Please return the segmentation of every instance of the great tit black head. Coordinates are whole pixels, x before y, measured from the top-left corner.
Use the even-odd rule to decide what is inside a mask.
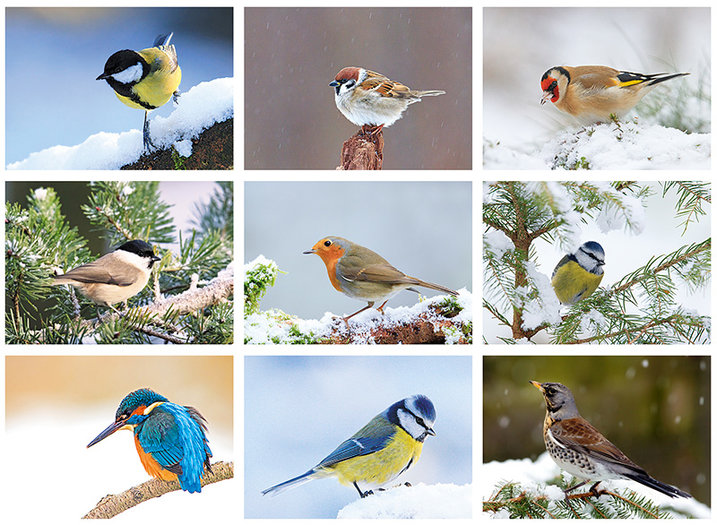
[[[88,298],[97,304],[110,307],[114,304],[125,301],[142,291],[148,282],[153,264],[161,259],[154,254],[153,246],[142,240],[132,240],[121,245],[114,251],[102,256],[96,260],[75,268],[62,275],[54,276],[52,285],[70,284]]]

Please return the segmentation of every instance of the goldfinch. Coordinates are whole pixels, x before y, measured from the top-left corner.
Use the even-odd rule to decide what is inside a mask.
[[[584,123],[606,122],[611,119],[611,113],[620,118],[631,109],[657,84],[673,78],[688,75],[690,73],[677,73],[643,74],[621,71],[605,66],[556,66],[545,72],[540,80],[543,93],[541,104],[549,100],[560,110],[573,116]]]
[[[174,33],[170,33],[156,37],[152,47],[140,51],[126,50],[118,51],[109,57],[105,65],[103,73],[96,80],[106,80],[120,101],[130,107],[144,110],[145,114],[143,130],[143,148],[148,151],[153,147],[149,131],[148,112],[167,103],[174,95],[175,101],[178,96],[178,89],[181,79],[181,70],[178,63],[175,47],[169,43]]]

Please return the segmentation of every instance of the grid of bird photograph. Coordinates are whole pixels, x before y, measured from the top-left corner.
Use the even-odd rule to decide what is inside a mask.
[[[700,0],[681,6],[646,1],[600,6],[565,0],[550,3],[400,0],[389,4],[223,0],[205,5],[185,0],[104,6],[71,0],[59,6],[21,0],[0,9],[4,47],[3,235],[5,240],[1,439],[5,471],[1,516],[6,523],[75,523],[85,519],[129,519],[144,523],[240,523],[342,519],[393,523],[405,519],[487,522],[497,519],[712,519],[712,368],[711,133],[712,1]],[[243,316],[235,316],[234,283],[243,285]]]

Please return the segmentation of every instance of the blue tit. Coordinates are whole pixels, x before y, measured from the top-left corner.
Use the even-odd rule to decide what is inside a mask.
[[[597,289],[604,275],[603,268],[605,255],[603,249],[599,243],[592,241],[588,241],[580,246],[574,254],[565,255],[556,266],[552,275],[552,285],[558,298],[562,304],[571,305],[589,296]]]
[[[405,471],[419,459],[422,449],[424,439],[429,435],[436,436],[433,427],[436,415],[433,403],[424,395],[415,395],[397,402],[373,418],[370,422],[341,444],[330,454],[306,473],[262,491],[262,494],[277,493],[315,479],[334,476],[344,485],[352,484],[358,491],[362,498],[374,492],[364,492],[358,487],[358,482],[379,486],[393,480]]]
[[[144,110],[143,143],[146,151],[153,147],[149,132],[148,112],[167,103],[172,96],[178,97],[178,89],[181,79],[181,70],[178,64],[177,55],[174,45],[169,44],[173,33],[166,35],[159,35],[155,40],[152,47],[138,51],[125,49],[114,53],[106,62],[103,73],[96,80],[106,80],[120,101],[130,107]]]

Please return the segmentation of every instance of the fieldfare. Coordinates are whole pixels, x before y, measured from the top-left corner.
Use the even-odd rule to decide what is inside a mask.
[[[586,481],[564,490],[566,497],[569,492],[593,480],[597,480],[590,489],[593,494],[597,494],[595,489],[600,481],[612,479],[630,479],[671,497],[680,497],[691,498],[690,494],[652,478],[646,471],[632,461],[579,414],[573,395],[567,387],[559,383],[541,383],[529,381],[544,394],[547,409],[543,431],[544,440],[547,451],[558,466],[572,475]]]

